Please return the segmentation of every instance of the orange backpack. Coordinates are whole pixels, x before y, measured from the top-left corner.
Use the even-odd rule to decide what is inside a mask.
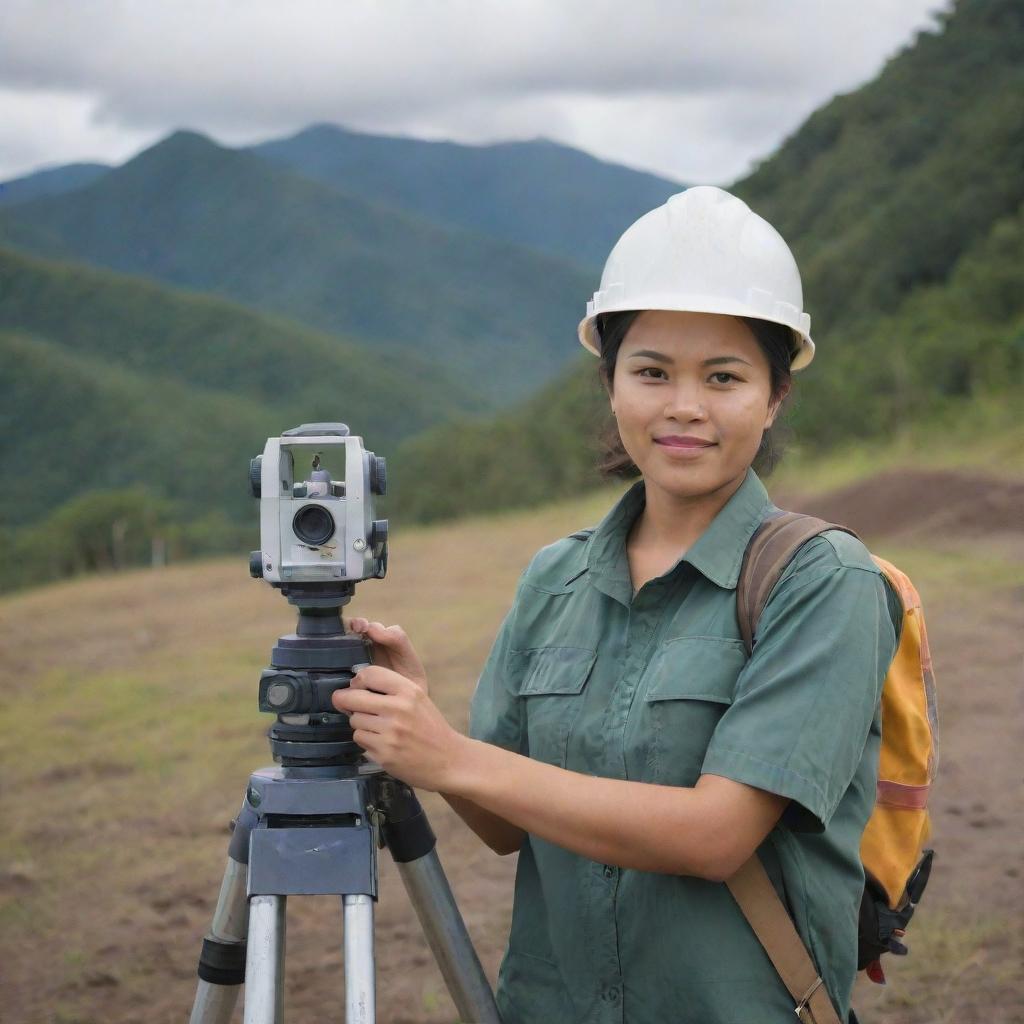
[[[923,848],[930,833],[927,799],[938,761],[938,727],[935,685],[920,597],[907,576],[885,560],[872,556],[902,602],[903,617],[898,646],[884,681],[881,699],[882,733],[876,803],[863,834],[860,851],[866,879],[859,920],[858,965],[873,981],[885,981],[879,958],[885,951],[903,955],[908,951],[899,940],[927,883],[933,852]],[[816,1024],[838,1024],[838,1018],[810,957],[756,854],[727,884],[796,1002],[797,1018]],[[802,514],[782,512],[769,516],[754,535],[746,551],[737,589],[737,617],[748,653],[753,650],[758,619],[783,571],[802,544],[827,530],[854,531]]]

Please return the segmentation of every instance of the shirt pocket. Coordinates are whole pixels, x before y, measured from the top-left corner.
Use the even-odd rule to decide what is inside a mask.
[[[522,698],[527,731],[529,757],[564,768],[569,735],[583,701],[582,692],[596,660],[596,651],[588,648],[561,646],[551,646],[512,652],[512,657],[519,661],[516,674],[521,681],[517,695]]]
[[[687,787],[695,785],[712,735],[720,718],[732,702],[737,678],[748,658],[742,641],[713,637],[683,637],[664,642],[656,651],[648,671],[640,722],[641,745],[646,748],[644,780]]]

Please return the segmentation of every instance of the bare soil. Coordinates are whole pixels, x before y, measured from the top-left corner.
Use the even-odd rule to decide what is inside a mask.
[[[825,494],[808,496],[782,495],[775,499],[784,506],[850,527],[869,539],[884,539],[899,535],[960,536],[985,537],[997,533],[1024,531],[1024,481],[1007,480],[950,470],[905,470],[895,469]]]
[[[292,626],[281,598],[246,579],[244,563],[230,561],[86,579],[0,600],[0,658],[4,698],[0,716],[0,759],[4,829],[0,841],[0,1018],[7,1024],[155,1024],[186,1019],[194,989],[196,957],[216,899],[228,835],[249,771],[269,761],[255,700],[256,680],[275,637]],[[779,503],[846,523],[913,576],[924,596],[940,694],[943,751],[934,802],[936,869],[910,934],[911,956],[887,964],[888,987],[859,982],[855,1001],[863,1021],[908,1024],[1023,1022],[1024,822],[1021,625],[1024,602],[1024,483],[932,472],[892,474],[820,497],[781,496]],[[354,610],[404,625],[425,657],[435,698],[454,723],[463,724],[469,695],[522,567],[537,547],[597,519],[613,498],[606,493],[548,509],[397,535],[389,581],[361,587]],[[382,856],[377,924],[379,1020],[388,1024],[451,1024],[456,1016],[392,865]],[[439,798],[425,794],[443,862],[486,969],[494,978],[507,932],[515,861],[486,851]],[[291,899],[286,996],[289,1021],[343,1020],[340,909],[335,898]]]

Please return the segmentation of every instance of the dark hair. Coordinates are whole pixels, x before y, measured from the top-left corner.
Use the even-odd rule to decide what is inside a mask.
[[[791,364],[796,346],[792,330],[781,324],[754,318],[739,317],[752,331],[769,364],[771,397],[775,398],[786,393],[792,382]],[[611,391],[618,352],[631,326],[642,311],[632,310],[599,315],[596,324],[600,348],[599,376],[603,387]],[[615,419],[609,415],[599,434],[600,455],[598,467],[603,476],[629,478],[641,474],[622,444]],[[778,421],[765,431],[752,466],[761,476],[770,474],[784,454],[778,435],[780,427]]]

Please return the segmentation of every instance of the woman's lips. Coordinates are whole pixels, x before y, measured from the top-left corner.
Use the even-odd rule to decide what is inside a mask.
[[[713,446],[714,442],[699,438],[690,436],[680,436],[670,435],[662,437],[655,438],[655,443],[668,447],[688,449],[699,449]]]

